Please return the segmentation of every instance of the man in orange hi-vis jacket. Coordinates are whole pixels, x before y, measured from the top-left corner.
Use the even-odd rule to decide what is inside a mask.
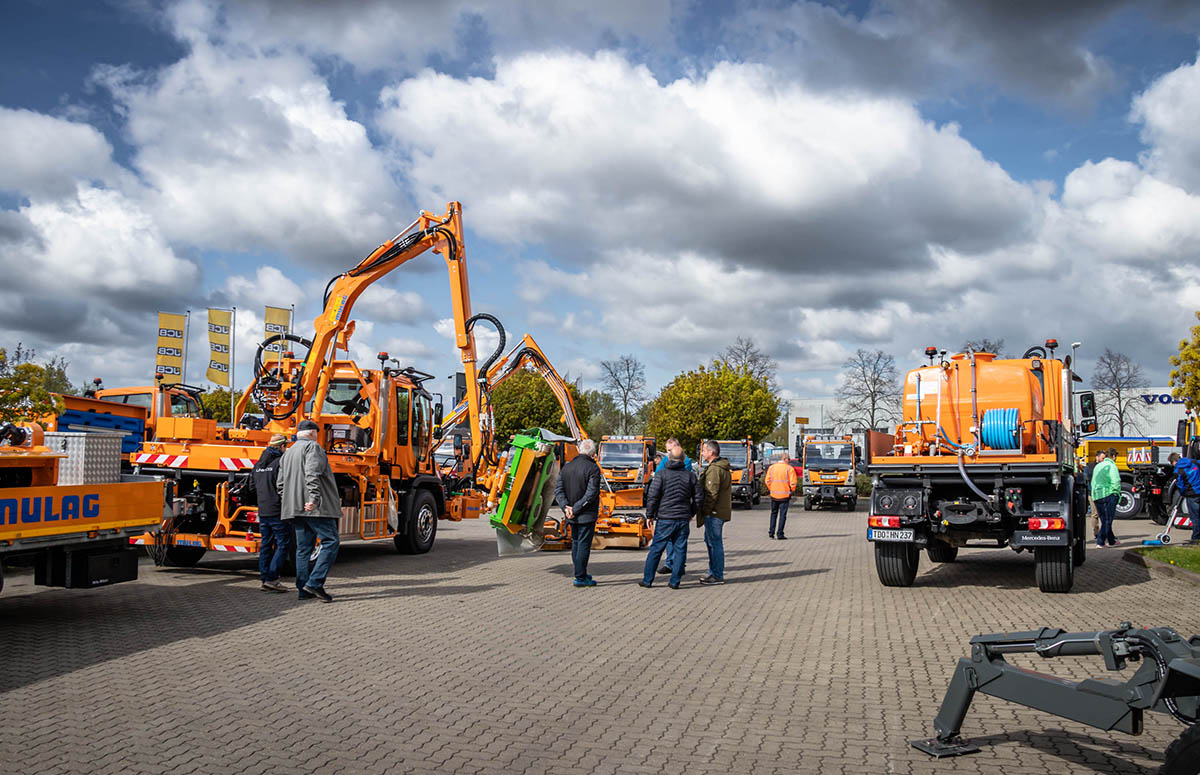
[[[791,498],[798,480],[795,470],[787,461],[785,451],[775,451],[773,458],[775,462],[768,468],[765,479],[771,500],[771,512],[769,528],[769,538],[786,540],[785,527],[787,513]]]

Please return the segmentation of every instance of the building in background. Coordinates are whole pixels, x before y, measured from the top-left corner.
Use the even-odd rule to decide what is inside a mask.
[[[1143,416],[1134,416],[1126,422],[1125,436],[1176,436],[1178,421],[1185,417],[1185,407],[1181,399],[1173,399],[1170,387],[1150,387],[1142,389],[1136,400],[1145,404],[1146,410]],[[1109,418],[1102,418],[1098,435],[1118,436],[1118,425]]]
[[[826,397],[791,399],[788,403],[788,449],[792,456],[799,457],[799,442],[803,435],[817,433],[851,434],[855,436],[855,443],[861,447],[863,443],[863,436],[866,429],[856,422],[847,423],[840,420],[841,414],[838,398],[830,396]],[[890,433],[894,431],[894,425],[890,424],[873,429]]]

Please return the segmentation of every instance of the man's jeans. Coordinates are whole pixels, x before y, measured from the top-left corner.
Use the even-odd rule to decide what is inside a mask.
[[[323,588],[328,573],[336,558],[340,542],[338,534],[338,520],[335,518],[298,516],[294,518],[297,544],[296,565],[296,587],[301,590],[306,586],[315,589]],[[318,537],[321,541],[319,554],[314,563],[311,558]]]
[[[704,525],[704,538],[709,558],[709,575],[722,580],[724,575],[723,521],[714,515],[710,515],[705,518]]]
[[[670,548],[671,569],[670,584],[677,585],[681,582],[686,559],[688,537],[690,533],[690,520],[685,519],[671,520],[657,519],[653,538],[649,548],[644,567],[643,583],[652,584],[660,560],[664,552]]]
[[[771,512],[769,528],[769,535],[774,536],[783,536],[785,532],[785,527],[787,514],[790,504],[790,498],[781,500],[771,499]],[[778,532],[776,532],[776,520],[778,514]]]
[[[574,576],[576,580],[585,580],[587,576],[587,568],[590,557],[591,546],[595,528],[595,522],[579,523],[570,519],[571,533],[572,537],[571,552],[574,569]]]
[[[1191,541],[1200,541],[1200,497],[1189,497],[1185,498],[1187,511],[1187,515],[1190,519],[1192,523],[1192,530]]]
[[[284,521],[279,517],[266,517],[259,515],[260,540],[259,561],[260,578],[262,582],[277,581],[294,540],[294,529],[290,521]]]
[[[1106,543],[1115,545],[1116,539],[1112,528],[1118,497],[1116,493],[1094,501],[1100,520],[1100,531],[1097,537],[1097,545],[1103,547]]]

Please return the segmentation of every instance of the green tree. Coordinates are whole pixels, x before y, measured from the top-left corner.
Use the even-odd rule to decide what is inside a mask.
[[[621,409],[614,398],[609,394],[599,390],[585,390],[582,395],[588,406],[591,414],[590,420],[585,426],[590,437],[597,440],[606,435],[614,435],[619,433],[621,421]]]
[[[35,352],[23,348],[19,343],[11,355],[4,348],[0,348],[0,422],[12,422],[22,420],[36,420],[46,415],[62,413],[62,400],[47,386],[54,381],[48,379],[47,367],[30,362]]]
[[[201,397],[204,415],[219,422],[229,422],[231,418],[231,404],[236,402],[241,396],[241,391],[233,392],[228,389],[217,387],[204,391]],[[252,399],[247,406],[246,412],[256,414],[261,410]]]
[[[1171,357],[1170,362],[1173,367],[1168,381],[1174,397],[1183,399],[1186,407],[1193,410],[1200,408],[1200,324],[1190,328],[1191,339],[1180,340],[1178,354]],[[1196,311],[1196,317],[1200,320],[1200,311]]]
[[[658,438],[677,437],[686,450],[695,450],[703,438],[725,439],[751,438],[757,442],[773,430],[778,418],[778,405],[767,381],[753,375],[747,368],[733,369],[717,360],[710,367],[700,366],[695,370],[682,373],[663,389],[658,398],[652,403],[647,431]]]
[[[538,427],[563,435],[571,435],[563,419],[563,411],[554,393],[539,374],[529,370],[522,370],[515,373],[506,381],[492,391],[492,401],[496,427],[496,440],[504,442],[514,434],[526,429]],[[591,416],[588,399],[574,384],[568,383],[567,388],[573,400],[576,416],[581,426],[586,429]]]

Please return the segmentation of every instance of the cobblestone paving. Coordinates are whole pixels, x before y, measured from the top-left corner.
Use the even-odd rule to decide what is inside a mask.
[[[190,570],[143,568],[139,581],[85,592],[36,589],[28,577],[11,577],[0,601],[0,767],[4,773],[580,773],[1019,773],[1152,771],[1181,726],[1152,713],[1140,738],[1109,734],[981,696],[970,710],[963,733],[985,749],[975,756],[933,762],[906,742],[927,735],[956,660],[976,633],[1055,626],[1079,631],[1113,626],[1123,619],[1200,633],[1199,589],[1123,561],[1119,550],[1090,551],[1071,595],[1043,595],[1034,587],[1032,559],[1007,550],[963,551],[957,563],[934,567],[926,561],[913,589],[885,589],[877,581],[861,514],[792,511],[786,543],[766,539],[766,510],[737,511],[726,531],[728,584],[710,589],[696,583],[706,563],[700,534],[693,530],[688,574],[682,589],[637,587],[644,552],[613,550],[593,553],[594,589],[573,589],[567,553],[543,553],[500,560],[486,523],[443,524],[432,554],[401,557],[387,544],[346,544],[329,583],[333,606],[259,591],[252,559],[216,558]],[[1077,678],[1105,673],[1098,659],[1043,661],[1044,669]],[[1145,521],[1117,523],[1129,539],[1152,532]]]

